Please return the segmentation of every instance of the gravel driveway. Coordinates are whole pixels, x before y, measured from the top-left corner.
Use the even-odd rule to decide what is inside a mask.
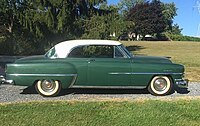
[[[0,87],[0,103],[20,102],[33,101],[55,100],[79,100],[83,101],[88,100],[92,101],[109,100],[123,100],[144,99],[165,99],[186,98],[195,98],[199,96],[200,98],[200,82],[198,83],[189,83],[189,86],[187,90],[180,90],[176,91],[172,94],[167,96],[161,96],[163,97],[157,96],[153,96],[150,94],[145,90],[123,90],[103,89],[75,89],[63,90],[60,96],[47,98],[48,97],[43,97],[36,93],[36,91],[31,87],[22,86],[2,85]]]

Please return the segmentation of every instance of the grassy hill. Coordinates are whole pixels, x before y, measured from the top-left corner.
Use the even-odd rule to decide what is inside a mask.
[[[123,42],[123,44],[129,48],[132,52],[134,54],[139,55],[158,56],[166,56],[171,57],[171,60],[175,63],[183,64],[186,68],[186,78],[190,80],[191,81],[200,81],[200,42],[181,42],[171,41],[173,42],[167,41],[161,42],[157,42],[137,41],[131,41],[127,42]]]

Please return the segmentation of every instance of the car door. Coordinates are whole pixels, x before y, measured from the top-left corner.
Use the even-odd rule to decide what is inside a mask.
[[[115,55],[118,53],[119,53],[117,49],[116,46],[100,46],[96,47],[97,51],[93,51],[95,52],[88,62],[88,85],[91,86],[105,86],[109,87],[126,86],[131,86],[132,84],[131,74],[130,73],[132,72],[131,65],[131,59],[128,58],[123,56],[123,55],[118,54],[118,56]],[[103,48],[104,49],[99,49],[99,48]],[[104,52],[99,52],[99,51],[103,51]]]
[[[74,87],[79,86],[84,86],[88,84],[88,64],[89,58],[84,52],[84,50],[85,46],[79,46],[77,47],[76,47],[70,52],[68,56],[67,61],[73,64],[76,70],[77,74],[77,76],[74,84],[72,85],[70,85]]]

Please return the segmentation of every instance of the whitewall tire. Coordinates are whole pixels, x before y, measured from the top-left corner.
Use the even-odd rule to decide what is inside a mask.
[[[49,97],[52,96],[56,96],[60,93],[61,89],[61,85],[58,81],[48,80],[44,80],[40,81],[41,80],[37,81],[36,85],[35,86],[36,91],[43,96]]]
[[[148,87],[148,91],[152,94],[154,95],[161,96],[166,95],[171,93],[173,88],[173,84],[170,78],[166,76],[155,76],[151,81]]]

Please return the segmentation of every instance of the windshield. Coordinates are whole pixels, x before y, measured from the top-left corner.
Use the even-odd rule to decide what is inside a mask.
[[[56,58],[57,56],[56,52],[55,47],[51,48],[45,55],[46,57],[51,58]]]

